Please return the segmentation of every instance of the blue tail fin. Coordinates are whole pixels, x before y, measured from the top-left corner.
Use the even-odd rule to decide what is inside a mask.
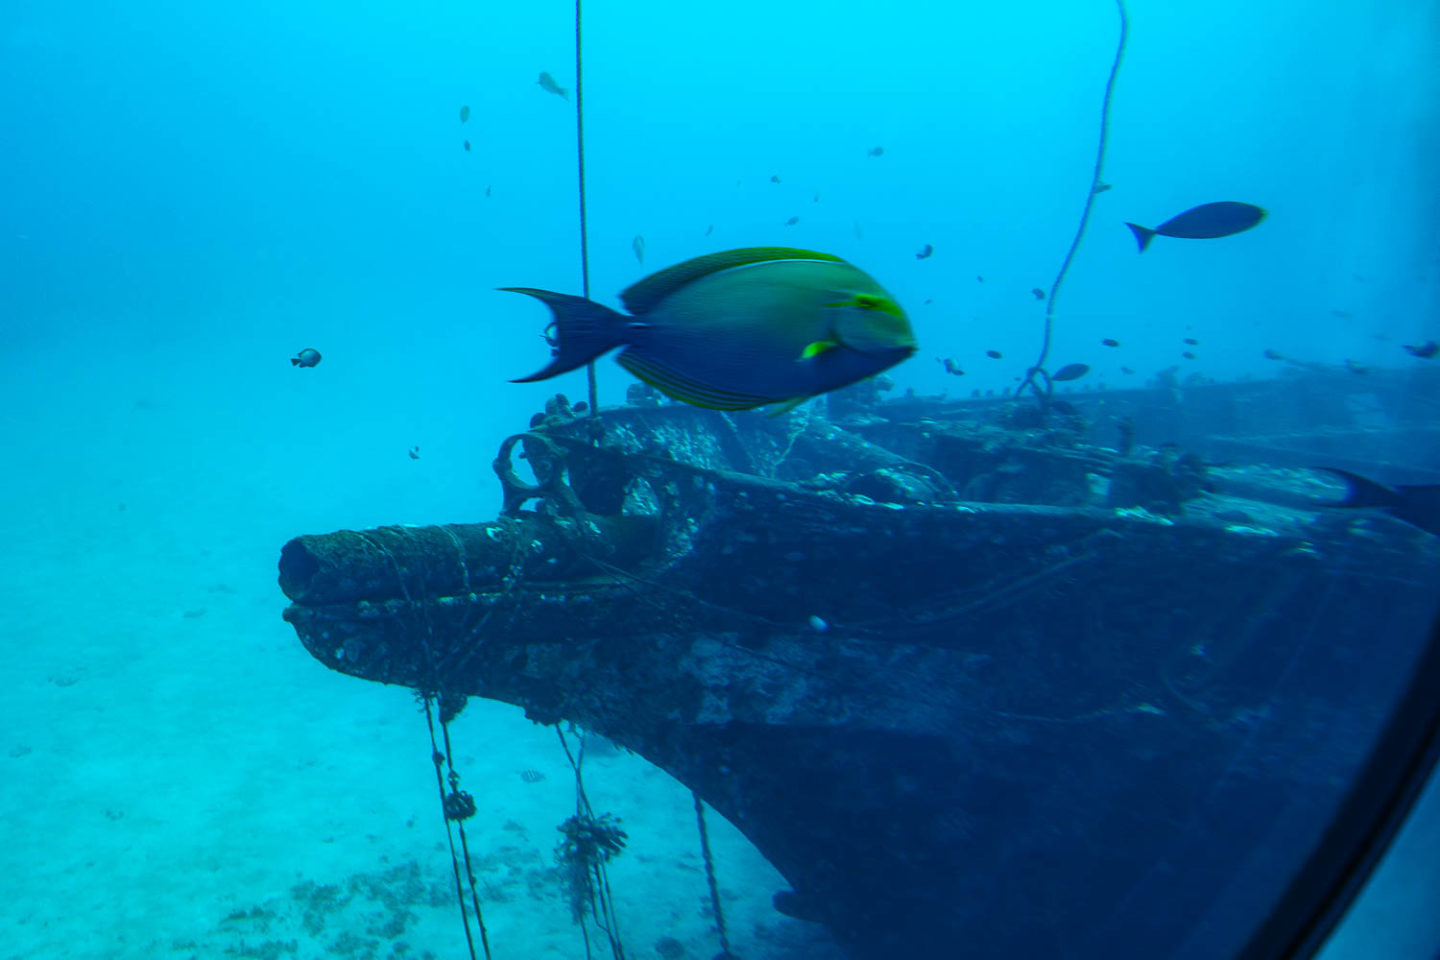
[[[520,293],[539,299],[549,307],[553,315],[554,336],[549,338],[554,349],[552,363],[536,373],[511,382],[532,382],[547,379],[585,365],[610,349],[624,343],[622,335],[629,318],[619,312],[581,297],[532,288],[499,288],[506,291]]]
[[[1143,253],[1147,248],[1152,239],[1156,235],[1156,231],[1139,225],[1134,223],[1126,222],[1125,225],[1131,229],[1135,236],[1139,246],[1139,252]]]
[[[1320,469],[1339,476],[1346,481],[1348,489],[1345,498],[1327,506],[1358,508],[1389,508],[1398,506],[1403,499],[1399,492],[1362,476],[1343,470],[1327,467],[1314,468]]]

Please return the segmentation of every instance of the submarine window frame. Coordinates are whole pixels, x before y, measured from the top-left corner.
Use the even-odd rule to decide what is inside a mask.
[[[1295,960],[1317,956],[1337,929],[1391,847],[1435,773],[1440,757],[1440,612],[1433,617],[1430,638],[1419,655],[1409,687],[1401,697],[1331,823],[1266,918],[1235,957],[1239,960]]]

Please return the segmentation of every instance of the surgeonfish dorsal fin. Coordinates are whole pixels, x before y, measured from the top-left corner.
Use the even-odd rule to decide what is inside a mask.
[[[625,307],[631,314],[640,315],[647,313],[659,302],[682,287],[703,277],[735,267],[764,262],[794,260],[814,260],[844,262],[842,257],[797,248],[775,247],[753,247],[725,251],[698,257],[667,268],[637,282],[622,292],[620,296]]]

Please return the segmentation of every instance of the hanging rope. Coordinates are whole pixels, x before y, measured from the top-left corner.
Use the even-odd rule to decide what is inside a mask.
[[[581,0],[576,0],[575,9],[575,96],[577,131],[577,161],[579,212],[580,252],[582,279],[582,294],[586,299],[590,299],[590,291],[588,267],[588,239],[584,152]],[[587,366],[588,397],[589,415],[594,417],[598,412],[598,391],[596,365],[593,359]]]
[[[573,876],[570,881],[576,886],[583,884],[583,891],[572,886],[572,897],[584,892],[590,908],[591,919],[607,937],[613,960],[626,960],[618,929],[618,921],[606,865],[609,859],[623,850],[627,838],[617,819],[608,814],[595,816],[583,784],[583,765],[586,739],[582,733],[577,757],[573,755],[563,732],[557,723],[555,728],[563,751],[574,772],[576,791],[576,814],[560,828],[567,837],[561,848],[563,860],[582,872],[582,876]],[[575,907],[576,921],[581,928],[588,960],[591,956],[591,947],[582,909]]]
[[[1053,390],[1053,385],[1043,369],[1051,343],[1056,299],[1072,261],[1082,240],[1096,197],[1100,191],[1102,170],[1107,144],[1110,106],[1118,73],[1123,57],[1128,31],[1128,17],[1123,0],[1116,0],[1120,23],[1119,36],[1115,55],[1107,82],[1104,96],[1097,153],[1089,193],[1075,235],[1049,291],[1046,308],[1042,346],[1037,361],[1027,372],[1024,380],[1015,392],[1018,398],[1028,387],[1043,399],[1048,398]],[[1036,377],[1044,374],[1044,388],[1037,384]]]
[[[714,960],[736,960],[729,943],[714,867],[712,851],[710,846],[702,799],[698,792],[692,791],[706,875],[716,927],[722,950]]]
[[[437,697],[429,693],[421,693],[432,744],[432,754],[437,784],[445,819],[458,900],[470,958],[477,960],[468,914],[465,908],[460,862],[463,858],[465,876],[468,877],[472,904],[485,958],[489,960],[492,956],[481,908],[463,821],[474,815],[476,808],[472,795],[458,789],[459,777],[454,767],[448,726],[451,709],[441,697],[440,722],[444,745],[443,753],[437,744],[432,702]],[[459,833],[460,851],[457,857],[455,832]],[[450,828],[451,820],[456,824],[457,830],[453,833]],[[444,766],[449,768],[448,776],[441,773]],[[445,790],[448,778],[450,791]]]
[[[423,601],[417,602],[409,592],[405,571],[393,553],[376,538],[359,532],[360,540],[386,558],[394,570],[401,593],[412,615],[418,611],[424,631],[414,631],[420,639],[431,689],[416,692],[423,703],[432,746],[432,757],[451,855],[457,895],[470,960],[478,960],[465,902],[460,863],[463,859],[465,875],[469,880],[470,897],[486,960],[492,957],[463,822],[474,815],[477,808],[472,795],[459,789],[460,777],[455,768],[449,733],[449,723],[465,705],[465,697],[453,698],[439,692],[439,669],[430,642],[433,637],[433,628]],[[440,707],[439,719],[444,745],[443,753],[437,741],[432,703],[438,698]],[[459,834],[459,852],[456,848],[455,833]],[[425,574],[422,568],[419,581],[425,583]],[[448,775],[442,771],[448,765]]]

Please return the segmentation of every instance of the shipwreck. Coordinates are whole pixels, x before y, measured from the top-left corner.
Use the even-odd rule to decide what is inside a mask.
[[[485,522],[338,532],[294,538],[281,550],[280,585],[291,602],[284,614],[309,652],[328,668],[371,681],[515,703],[540,723],[573,722],[649,759],[737,825],[790,883],[774,897],[782,913],[823,924],[853,957],[1168,956],[1224,913],[1254,908],[1219,890],[1252,889],[1261,900],[1285,880],[1283,857],[1250,857],[1252,845],[1280,828],[1300,845],[1317,829],[1370,742],[1393,671],[1379,669],[1386,631],[1418,630],[1432,609],[1438,538],[1390,519],[1324,507],[1341,489],[1308,465],[1373,470],[1399,448],[1411,470],[1440,474],[1440,421],[1414,416],[1394,389],[1338,371],[1309,371],[1275,380],[1225,384],[1159,382],[1139,391],[1083,391],[1041,399],[886,397],[873,382],[830,396],[823,410],[772,418],[664,403],[638,388],[627,405],[577,417],[561,397],[502,446],[494,465],[505,493],[497,517]]]

